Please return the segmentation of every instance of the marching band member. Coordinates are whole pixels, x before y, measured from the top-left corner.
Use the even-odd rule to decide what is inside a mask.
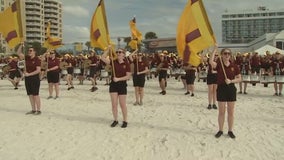
[[[137,51],[137,50],[130,54],[129,57],[132,64],[133,62],[134,66],[133,81],[133,85],[135,89],[135,97],[136,101],[135,101],[134,105],[143,105],[144,90],[145,80],[145,76],[149,71],[148,67],[148,63],[142,53],[139,53],[134,55]]]
[[[18,85],[21,79],[21,74],[19,70],[17,65],[17,61],[12,57],[10,57],[12,56],[8,57],[8,66],[10,67],[9,72],[8,80],[13,84],[15,90],[19,89],[18,88]]]
[[[25,68],[24,72],[25,80],[25,85],[27,94],[29,97],[30,103],[33,109],[25,114],[32,114],[37,115],[41,114],[41,102],[39,94],[40,84],[40,74],[39,76],[41,69],[41,60],[36,56],[36,52],[34,48],[33,47],[29,47],[27,56],[22,53],[22,49],[23,45],[20,45],[18,49],[17,53],[20,58],[20,60],[25,60]]]
[[[119,102],[122,111],[123,119],[123,123],[121,126],[122,128],[126,128],[128,124],[127,117],[126,94],[127,96],[127,80],[129,80],[131,76],[130,65],[126,59],[125,51],[123,49],[119,49],[116,51],[117,57],[118,58],[114,60],[112,55],[108,58],[107,59],[107,54],[112,54],[111,51],[111,46],[109,46],[107,50],[105,50],[101,58],[102,61],[106,63],[106,65],[111,65],[113,68],[112,77],[109,89],[110,97],[111,97],[112,109],[113,116],[114,120],[112,124],[111,123],[111,127],[115,127],[118,123],[118,104]]]
[[[210,63],[212,66],[212,68],[217,70],[217,98],[219,110],[218,118],[219,130],[215,136],[217,138],[219,138],[223,133],[223,127],[224,125],[226,108],[227,108],[228,118],[228,134],[230,138],[235,138],[235,136],[232,130],[233,129],[234,117],[234,110],[236,98],[236,90],[237,90],[234,83],[239,83],[241,80],[241,76],[240,71],[238,66],[230,61],[230,59],[232,54],[231,50],[226,48],[221,50],[221,55],[220,59],[216,62],[213,60],[215,56],[217,53],[217,44],[214,49],[213,53],[210,58]]]
[[[275,54],[275,58],[272,62],[271,67],[272,72],[274,76],[283,76],[284,74],[284,62],[283,58],[280,53],[281,52],[276,52]],[[283,86],[282,82],[280,83],[276,81],[275,83],[274,81],[274,88],[275,94],[273,95],[278,96],[282,96],[282,90]]]
[[[98,88],[96,87],[97,83],[96,84],[97,73],[99,70],[99,62],[100,62],[95,51],[93,50],[91,50],[90,54],[91,54],[89,58],[87,58],[91,61],[90,66],[90,79],[92,83],[92,88],[89,90],[92,92],[96,91]]]
[[[246,76],[250,75],[251,69],[250,63],[249,56],[245,55],[242,55],[241,60],[238,65],[242,75],[244,76],[245,74]],[[237,93],[242,94],[242,93],[247,94],[246,89],[247,91],[247,83],[249,82],[245,81],[243,81],[239,83],[239,92]],[[243,91],[242,89],[243,87]],[[243,84],[245,85],[242,85]]]
[[[68,66],[67,67],[67,74],[66,79],[68,87],[68,90],[73,89],[74,89],[73,82],[74,65],[74,61],[75,62],[70,55],[66,54],[64,56],[64,61],[67,62]]]
[[[165,95],[166,93],[166,89],[167,81],[166,83],[167,77],[167,71],[169,67],[168,60],[167,62],[166,55],[162,53],[159,56],[160,60],[159,58],[157,69],[159,81],[159,84],[162,91],[161,90],[160,94]]]
[[[208,94],[208,105],[207,109],[217,109],[216,103],[217,97],[216,88],[217,90],[217,72],[215,68],[214,70],[212,66],[209,62],[208,68],[207,78]],[[218,54],[217,56],[216,54],[213,60],[215,62],[216,62],[218,58]],[[209,61],[209,59],[207,60]]]
[[[59,66],[60,62],[59,60],[56,56],[56,54],[55,50],[53,50],[48,53],[50,53],[48,58],[47,59],[47,63],[48,65],[46,70],[47,72],[47,77],[49,92],[49,97],[46,99],[50,99],[53,98],[53,86],[55,90],[55,94],[56,94],[54,98],[55,99],[59,98],[59,88],[60,70]]]
[[[184,69],[186,73],[185,76],[186,87],[187,93],[186,91],[185,95],[191,94],[191,97],[195,96],[194,95],[194,82],[196,77],[195,74],[197,72],[197,68],[188,63],[184,63],[183,66]]]

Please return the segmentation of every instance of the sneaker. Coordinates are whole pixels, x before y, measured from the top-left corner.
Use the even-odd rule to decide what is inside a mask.
[[[46,98],[49,99],[53,98],[54,97],[50,96],[48,97]]]
[[[190,94],[190,92],[188,91],[185,93],[183,94],[186,95]]]
[[[41,111],[37,111],[33,114],[36,115],[40,115],[41,113]]]
[[[166,93],[166,91],[162,91],[162,93],[160,94],[165,95]]]
[[[124,121],[123,120],[123,125],[122,123],[121,128],[126,128],[128,123]]]
[[[242,94],[242,91],[237,92],[240,94]]]
[[[193,94],[192,92],[191,97],[194,97],[194,93]]]
[[[115,127],[118,123],[118,121],[113,121],[113,124],[112,122],[111,127]]]
[[[74,89],[74,86],[69,87],[72,89]]]
[[[56,96],[55,98],[54,96],[54,99],[58,99],[59,97],[60,96]]]
[[[282,96],[282,93],[279,93],[278,96]]]
[[[97,87],[93,87],[91,91],[92,92],[96,91],[98,88]]]
[[[208,110],[212,109],[212,107],[210,103],[207,108],[208,109],[210,109]]]
[[[214,109],[217,109],[216,103],[215,105],[214,103],[212,108]]]
[[[139,103],[140,102],[136,102],[132,104],[135,106],[139,104]]]
[[[228,136],[233,139],[235,138],[235,136],[232,131],[228,131]]]
[[[19,87],[15,87],[14,90],[17,90],[18,88]]]
[[[69,88],[67,90],[73,89],[71,87],[67,87]]]
[[[247,94],[247,92],[244,92],[244,94]]]
[[[223,133],[223,131],[218,131],[215,135],[216,138],[219,138]]]
[[[278,96],[278,93],[275,93],[274,96]]]
[[[36,111],[33,110],[28,112],[27,111],[26,115],[30,114],[34,114]]]

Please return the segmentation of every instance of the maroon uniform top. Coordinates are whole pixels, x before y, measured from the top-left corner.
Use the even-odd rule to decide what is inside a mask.
[[[257,67],[261,65],[260,57],[257,55],[253,55],[251,59],[251,66],[253,67]]]
[[[230,61],[230,65],[228,66],[223,65],[224,67],[225,72],[227,76],[227,78],[231,80],[235,78],[235,76],[240,74],[240,72],[239,67],[235,64],[231,62]],[[217,83],[218,85],[222,84],[226,84],[225,79],[224,73],[221,65],[220,60],[218,60],[217,63],[217,65],[216,69],[218,74],[217,75]]]
[[[282,70],[284,67],[284,62],[280,60],[273,60],[271,63],[272,70],[274,75],[284,75],[284,72]],[[278,74],[277,72],[278,70]]]
[[[118,78],[126,76],[126,72],[131,72],[130,69],[130,65],[127,60],[125,60],[121,63],[118,62],[118,60],[114,60],[113,63],[114,64],[110,63],[112,64],[110,65],[114,65],[115,71],[115,76]]]
[[[30,73],[36,71],[36,67],[39,67],[37,66],[41,67],[41,61],[37,56],[31,59],[31,58],[30,56],[26,56],[25,58],[26,68],[26,72]]]
[[[48,69],[52,68],[56,66],[58,66],[58,69],[54,70],[51,70],[55,72],[55,71],[58,72],[60,71],[59,64],[60,66],[60,62],[59,59],[55,58],[54,59],[50,58],[48,58]]]
[[[87,58],[90,60],[91,60],[91,64],[98,64],[96,63],[100,60],[96,57],[98,56],[92,56]]]
[[[10,70],[16,70],[17,68],[17,62],[13,60],[8,64],[10,66]]]
[[[148,63],[144,60],[140,61],[138,61],[138,70],[139,72],[144,71],[147,66],[148,68]],[[134,73],[137,73],[137,62],[136,58],[133,62],[134,66]]]

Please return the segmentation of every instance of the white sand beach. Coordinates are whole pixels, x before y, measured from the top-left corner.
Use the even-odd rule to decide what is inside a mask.
[[[181,82],[172,78],[168,80],[167,95],[160,95],[157,79],[146,80],[144,106],[134,106],[134,90],[132,86],[132,81],[128,81],[128,92],[127,101],[129,120],[128,128],[123,129],[119,126],[111,128],[112,117],[110,99],[107,86],[104,85],[105,81],[98,81],[98,90],[93,93],[89,91],[91,81],[85,81],[84,85],[75,85],[75,89],[69,91],[62,81],[60,99],[48,99],[47,81],[42,81],[40,94],[42,101],[42,115],[24,115],[27,111],[32,110],[22,81],[19,90],[15,90],[7,79],[0,80],[0,160],[7,160],[279,160],[284,159],[284,97],[273,96],[274,92],[272,84],[264,88],[262,83],[255,86],[248,85],[248,95],[238,94],[235,112],[235,119],[234,132],[237,139],[231,139],[225,134],[217,140],[214,135],[218,130],[217,118],[218,110],[207,110],[207,85],[203,82],[195,82],[196,89],[195,97],[186,96]],[[223,132],[227,133],[227,124]],[[120,112],[120,123],[122,118]]]

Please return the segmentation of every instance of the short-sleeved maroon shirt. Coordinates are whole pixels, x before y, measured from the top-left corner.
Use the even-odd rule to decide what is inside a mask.
[[[130,70],[130,66],[129,62],[128,62],[125,60],[121,63],[118,62],[118,60],[114,60],[113,63],[113,64],[111,63],[112,66],[114,63],[115,72],[115,76],[118,78],[126,76],[126,72],[131,72]]]
[[[230,62],[230,65],[228,66],[223,65],[224,67],[225,73],[226,71],[227,78],[231,80],[235,78],[235,76],[240,74],[240,70],[238,66],[234,63]],[[224,73],[221,65],[220,60],[218,60],[217,63],[217,65],[216,69],[218,74],[217,75],[217,82],[218,86],[220,84],[226,84],[225,79]]]
[[[59,59],[55,58],[54,59],[50,58],[48,58],[48,69],[52,68],[56,66],[58,66],[58,69],[56,70],[52,70],[55,71],[59,71],[60,70],[59,67],[60,63]]]
[[[41,67],[41,61],[37,56],[33,58],[29,57],[31,56],[26,56],[25,59],[26,68],[26,72],[30,73],[36,71],[36,67],[38,66]]]

